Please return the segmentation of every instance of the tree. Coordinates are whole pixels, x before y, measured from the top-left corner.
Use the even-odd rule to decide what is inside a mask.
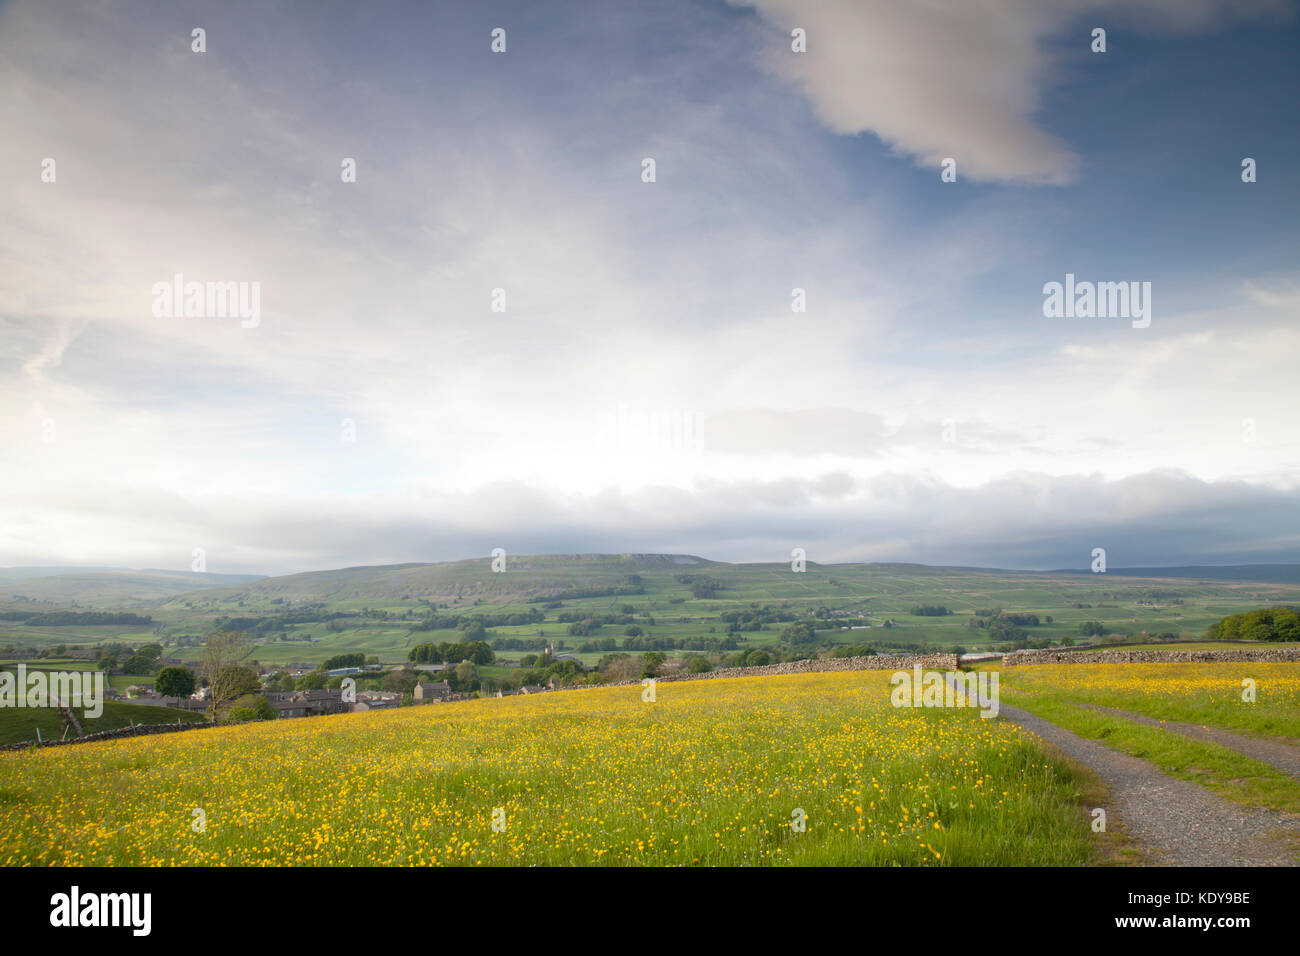
[[[242,632],[222,628],[209,635],[200,658],[198,673],[208,688],[208,721],[215,723],[219,708],[246,693],[244,677],[235,664],[248,653],[247,639]]]
[[[408,694],[412,691],[418,678],[414,670],[405,669],[386,672],[382,681],[384,689],[393,692]]]
[[[168,666],[160,670],[155,681],[155,689],[161,696],[186,698],[192,695],[197,684],[196,676],[191,670],[183,666]]]
[[[465,659],[469,660],[478,665],[483,666],[492,664],[495,659],[495,655],[489,644],[483,641],[472,641],[465,645]]]
[[[327,659],[319,666],[320,670],[326,671],[351,667],[363,667],[365,663],[365,655],[361,653],[349,653],[336,655]]]
[[[257,671],[254,667],[242,665],[231,665],[222,674],[220,679],[222,683],[234,697],[240,697],[261,690],[261,682]]]
[[[638,679],[642,676],[643,665],[640,659],[636,658],[629,654],[611,654],[602,661],[602,668],[609,681],[615,682]]]
[[[490,645],[484,641],[469,641],[467,642],[434,644],[430,643],[421,644],[412,648],[407,657],[413,663],[458,663],[464,660],[470,660],[479,665],[490,665],[496,658]]]
[[[123,673],[130,675],[147,675],[152,674],[157,666],[156,659],[137,653],[128,658],[122,665]]]
[[[265,689],[269,691],[290,692],[295,691],[295,679],[286,671],[279,671],[274,674],[264,682]]]
[[[544,671],[544,680],[555,680],[562,683],[570,683],[582,676],[584,671],[582,665],[572,660],[553,661]]]
[[[324,671],[320,670],[316,670],[300,676],[294,679],[294,690],[319,690],[325,688],[328,678]]]
[[[475,664],[469,660],[464,660],[454,668],[455,682],[458,688],[468,691],[477,689],[479,681]]]
[[[658,677],[659,669],[666,661],[666,655],[661,652],[648,652],[642,655],[642,677]]]
[[[1220,640],[1289,641],[1300,641],[1300,616],[1295,608],[1285,607],[1263,608],[1226,617],[1209,628],[1207,638]]]
[[[791,644],[812,643],[816,641],[816,633],[812,624],[808,622],[800,622],[788,626],[782,629],[779,638],[782,642]]]
[[[267,698],[262,695],[250,693],[239,697],[225,714],[225,718],[231,722],[275,719],[276,713]]]

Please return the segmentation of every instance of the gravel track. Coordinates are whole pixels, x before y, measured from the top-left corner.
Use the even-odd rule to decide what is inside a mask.
[[[1118,709],[1091,705],[1080,705],[1096,711],[1120,717],[1138,723],[1173,731],[1186,736],[1222,746],[1269,765],[1300,780],[1300,748],[1277,741],[1246,736],[1215,728],[1183,722],[1162,720]]]
[[[1118,823],[1150,865],[1193,866],[1296,866],[1298,862],[1284,835],[1300,840],[1300,817],[1260,808],[1251,808],[1233,803],[1196,784],[1168,776],[1152,764],[1088,740],[1028,712],[1002,704],[999,715],[1043,739],[1097,774],[1109,789],[1108,824],[1113,829]]]

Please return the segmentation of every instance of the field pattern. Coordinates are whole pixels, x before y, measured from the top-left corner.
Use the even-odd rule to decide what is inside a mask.
[[[177,594],[158,591],[157,575],[83,574],[10,582],[0,596],[0,613],[94,607],[134,612],[152,620],[145,626],[34,626],[15,620],[0,620],[0,645],[53,651],[57,647],[162,641],[168,658],[194,663],[199,657],[203,638],[224,620],[242,620],[238,627],[256,631],[256,621],[266,621],[247,657],[268,665],[317,664],[339,653],[362,653],[390,664],[404,661],[415,644],[458,640],[456,629],[420,629],[435,604],[443,614],[508,616],[543,611],[545,619],[531,624],[490,624],[492,639],[546,643],[592,666],[613,648],[582,650],[588,639],[612,639],[621,648],[626,642],[624,625],[606,625],[581,638],[570,633],[573,619],[627,612],[646,640],[703,641],[728,637],[726,615],[769,606],[816,625],[819,645],[873,643],[911,651],[925,647],[983,649],[1002,643],[982,628],[971,626],[979,611],[995,609],[1036,614],[1041,623],[1028,627],[1026,637],[1045,642],[1084,641],[1081,626],[1092,621],[1117,638],[1147,634],[1194,639],[1225,615],[1263,606],[1300,604],[1300,583],[1293,581],[1170,579],[879,564],[820,565],[810,562],[805,573],[793,573],[789,563],[730,564],[681,555],[556,555],[510,557],[508,573],[492,574],[487,558],[444,563],[343,569],[282,576]],[[786,620],[734,635],[744,649],[776,647]],[[686,577],[705,576],[719,585],[711,597],[697,597]],[[939,604],[954,613],[940,617],[913,615],[913,608]],[[868,620],[873,627],[852,630],[848,618]]]

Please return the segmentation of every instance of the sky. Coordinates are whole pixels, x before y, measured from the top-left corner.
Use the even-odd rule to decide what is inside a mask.
[[[601,3],[12,3],[0,15],[0,565],[84,564],[178,568],[269,574],[491,554],[681,552],[734,561],[891,561],[1035,569],[1088,567],[1098,546],[1111,566],[1300,562],[1300,127],[1300,12],[1292,0],[865,0]],[[1149,288],[1149,317],[1045,315],[1046,287],[1067,278]],[[165,314],[156,286],[182,282],[257,284],[257,315]]]

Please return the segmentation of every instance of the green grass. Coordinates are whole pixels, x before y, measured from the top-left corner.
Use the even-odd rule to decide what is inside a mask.
[[[1260,642],[1185,641],[1164,641],[1160,642],[1118,645],[1105,643],[1080,649],[1077,653],[1089,653],[1097,651],[1117,650],[1124,651],[1145,651],[1152,650],[1186,652],[1194,651],[1267,649],[1271,645]]]
[[[1183,722],[1259,736],[1300,742],[1300,663],[1220,663],[1028,665],[1001,669],[1002,688],[1027,700],[1042,699],[1094,705],[1122,710],[1161,720]],[[1243,700],[1243,679],[1255,681],[1255,700]],[[980,669],[998,669],[996,663]]]
[[[16,665],[20,663],[24,664],[28,672],[37,671],[60,671],[67,672],[96,673],[96,669],[88,666],[84,660],[73,659],[42,658],[34,660],[0,660],[0,671],[15,672]],[[155,680],[153,675],[107,675],[107,686],[117,691],[121,692],[132,686],[152,686]]]
[[[1272,767],[1222,746],[1189,738],[1174,732],[1144,725],[1116,716],[1087,709],[1069,701],[1041,695],[1023,695],[1003,685],[1000,696],[1004,703],[1024,709],[1078,735],[1152,763],[1171,776],[1199,784],[1227,799],[1249,806],[1258,806],[1290,813],[1300,813],[1300,782]]]
[[[202,716],[189,711],[155,706],[138,705],[114,701],[103,701],[103,713],[97,718],[86,717],[84,710],[73,708],[86,734],[127,727],[130,723],[149,724],[202,721]],[[38,727],[43,740],[57,740],[64,735],[64,718],[58,710],[53,708],[0,708],[0,744],[9,744],[36,740]],[[68,739],[76,736],[75,729],[68,731]]]

